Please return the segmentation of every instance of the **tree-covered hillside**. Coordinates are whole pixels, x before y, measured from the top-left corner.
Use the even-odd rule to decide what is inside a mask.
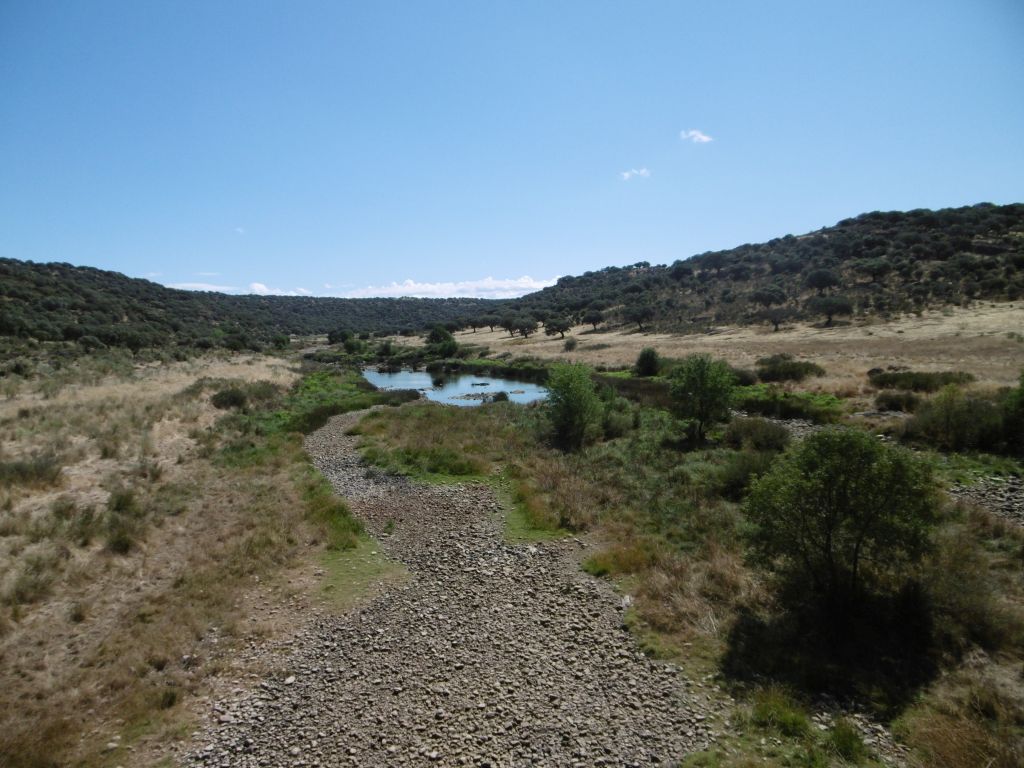
[[[512,303],[506,311],[532,313],[540,317],[567,316],[584,322],[588,313],[602,313],[609,322],[652,324],[663,329],[685,329],[726,322],[774,322],[796,317],[827,320],[855,312],[882,315],[978,300],[1008,300],[1024,298],[1024,204],[1000,206],[983,204],[955,209],[868,213],[802,236],[788,235],[765,243],[706,253],[662,267],[643,262],[560,279],[556,285]]]
[[[246,347],[272,341],[275,336],[294,334],[318,334],[344,327],[355,332],[418,330],[436,323],[454,322],[488,304],[478,299],[348,299],[315,297],[241,296],[170,289],[146,280],[130,278],[118,273],[60,263],[42,264],[0,258],[0,335],[51,341],[75,341],[136,349],[169,345]]]
[[[231,295],[182,291],[116,273],[61,263],[40,264],[0,258],[0,337],[75,342],[84,347],[106,345],[135,349],[173,345],[243,348],[269,343],[288,334],[316,334],[342,329],[358,332],[392,333],[444,324],[452,327],[497,325],[528,334],[539,320],[561,333],[573,322],[631,324],[668,330],[689,330],[722,323],[780,323],[797,318],[828,323],[853,313],[883,315],[980,300],[1024,299],[1024,204],[1000,206],[981,204],[953,210],[869,213],[802,236],[789,235],[764,243],[697,255],[666,266],[643,262],[562,278],[554,286],[516,300],[448,299],[359,299]]]

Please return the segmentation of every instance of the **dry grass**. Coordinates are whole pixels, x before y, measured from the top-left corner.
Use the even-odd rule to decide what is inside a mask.
[[[1024,302],[1011,302],[925,312],[920,316],[909,315],[889,322],[862,320],[828,329],[806,324],[791,325],[774,334],[769,327],[750,326],[722,327],[705,334],[681,335],[637,332],[631,329],[592,330],[590,326],[577,326],[571,333],[580,342],[574,351],[566,354],[562,339],[536,334],[528,339],[511,338],[502,330],[457,333],[457,342],[487,345],[494,354],[506,353],[548,359],[569,359],[597,366],[633,366],[642,347],[654,347],[662,357],[677,358],[696,352],[710,353],[740,367],[753,368],[756,360],[769,354],[784,353],[817,363],[826,369],[826,376],[806,382],[809,390],[849,395],[873,392],[865,375],[870,368],[900,365],[922,370],[965,370],[977,375],[980,387],[1013,386],[1024,367],[1024,344],[1010,333],[1024,326]]]
[[[243,357],[149,367],[91,384],[69,383],[56,393],[22,392],[0,406],[1,460],[13,462],[45,452],[58,457],[60,473],[52,482],[7,485],[0,496],[0,760],[4,766],[93,765],[133,762],[121,746],[105,754],[105,745],[117,734],[124,744],[144,734],[175,734],[180,720],[190,718],[192,695],[204,690],[232,639],[259,628],[246,620],[248,593],[269,589],[278,573],[324,533],[309,522],[305,492],[309,483],[302,446],[290,438],[279,445],[273,461],[254,466],[229,466],[212,461],[211,448],[228,436],[210,428],[219,414],[209,403],[209,393],[181,392],[199,378],[269,379],[282,385],[296,378],[278,360]]]

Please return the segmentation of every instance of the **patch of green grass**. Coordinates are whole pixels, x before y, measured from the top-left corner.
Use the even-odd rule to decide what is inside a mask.
[[[808,736],[811,731],[809,719],[801,706],[789,694],[777,687],[768,687],[757,691],[753,698],[750,721],[754,725],[790,738],[802,738]]]
[[[985,453],[940,453],[936,451],[921,451],[920,455],[929,462],[941,480],[948,484],[956,483],[971,485],[990,477],[1024,477],[1024,464],[1018,459]]]
[[[352,549],[327,551],[320,556],[320,563],[324,571],[321,593],[324,600],[337,613],[347,612],[360,603],[373,597],[386,585],[401,583],[408,575],[407,570],[399,563],[386,557],[375,540],[366,536],[360,536]]]
[[[816,423],[832,423],[838,421],[842,413],[843,401],[834,395],[826,393],[790,392],[772,384],[757,384],[748,386],[737,387],[734,393],[734,404],[736,408],[759,415],[785,419],[796,418],[811,420]]]

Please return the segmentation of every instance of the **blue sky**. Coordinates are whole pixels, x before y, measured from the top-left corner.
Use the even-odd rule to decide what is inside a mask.
[[[1024,201],[1024,5],[1015,0],[871,2],[352,2],[0,1],[0,256],[95,266],[178,286],[216,286],[231,292],[307,292],[317,295],[506,295],[536,288],[558,276],[640,261],[667,263],[696,253],[808,231],[866,211]]]

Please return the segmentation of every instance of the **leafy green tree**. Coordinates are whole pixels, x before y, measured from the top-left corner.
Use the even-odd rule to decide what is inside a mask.
[[[843,296],[815,296],[808,300],[805,305],[808,310],[816,314],[820,314],[826,316],[826,326],[832,326],[834,316],[841,315],[850,315],[853,311],[853,304],[849,299]]]
[[[519,333],[525,338],[528,338],[530,334],[536,331],[537,327],[537,322],[533,317],[524,315],[516,318],[514,322],[514,330]]]
[[[478,322],[482,325],[486,325],[493,333],[494,328],[501,323],[501,318],[494,314],[487,314],[480,318]]]
[[[720,360],[714,360],[707,354],[695,354],[686,357],[674,371],[670,391],[676,410],[680,415],[693,421],[695,428],[695,436],[698,442],[704,441],[708,427],[715,423],[727,420],[736,378],[728,364]]]
[[[786,294],[782,289],[776,286],[768,286],[754,291],[749,295],[751,300],[761,305],[767,309],[773,305],[783,304],[786,300]]]
[[[788,452],[770,471],[753,483],[743,508],[755,527],[753,546],[761,561],[793,585],[806,585],[832,609],[842,609],[863,593],[865,581],[876,584],[885,577],[900,577],[928,550],[930,532],[936,520],[937,496],[929,467],[905,449],[889,447],[867,433],[852,429],[830,428],[811,435]]]
[[[634,368],[637,376],[642,377],[656,376],[659,373],[661,365],[661,361],[660,357],[655,349],[651,347],[645,347],[639,354]]]
[[[596,331],[598,325],[604,321],[604,313],[599,309],[588,309],[582,318],[583,322],[592,325],[594,330]]]
[[[649,322],[654,316],[654,310],[650,305],[644,304],[639,304],[626,307],[623,313],[623,317],[626,322],[637,324],[638,328],[641,332],[644,330],[644,323]]]
[[[343,343],[353,337],[352,331],[342,328],[338,328],[327,333],[328,343],[333,344],[338,344]]]
[[[560,338],[564,338],[567,331],[571,330],[572,326],[571,321],[563,317],[549,317],[545,324],[545,334],[549,336],[560,334]]]
[[[778,332],[780,324],[794,317],[796,313],[793,308],[787,307],[771,307],[757,312],[755,316],[758,319],[767,321],[773,325],[773,332]]]
[[[552,427],[555,443],[565,451],[579,450],[596,432],[602,415],[602,405],[587,367],[580,364],[554,364],[552,368],[546,385],[549,393],[545,408]]]
[[[840,277],[836,272],[826,269],[817,269],[812,271],[808,274],[806,282],[808,286],[817,290],[819,296],[823,294],[825,289],[840,285]]]
[[[455,355],[458,349],[458,345],[451,333],[445,327],[438,325],[433,328],[428,335],[426,341],[428,350],[431,354],[442,357],[451,357]]]

